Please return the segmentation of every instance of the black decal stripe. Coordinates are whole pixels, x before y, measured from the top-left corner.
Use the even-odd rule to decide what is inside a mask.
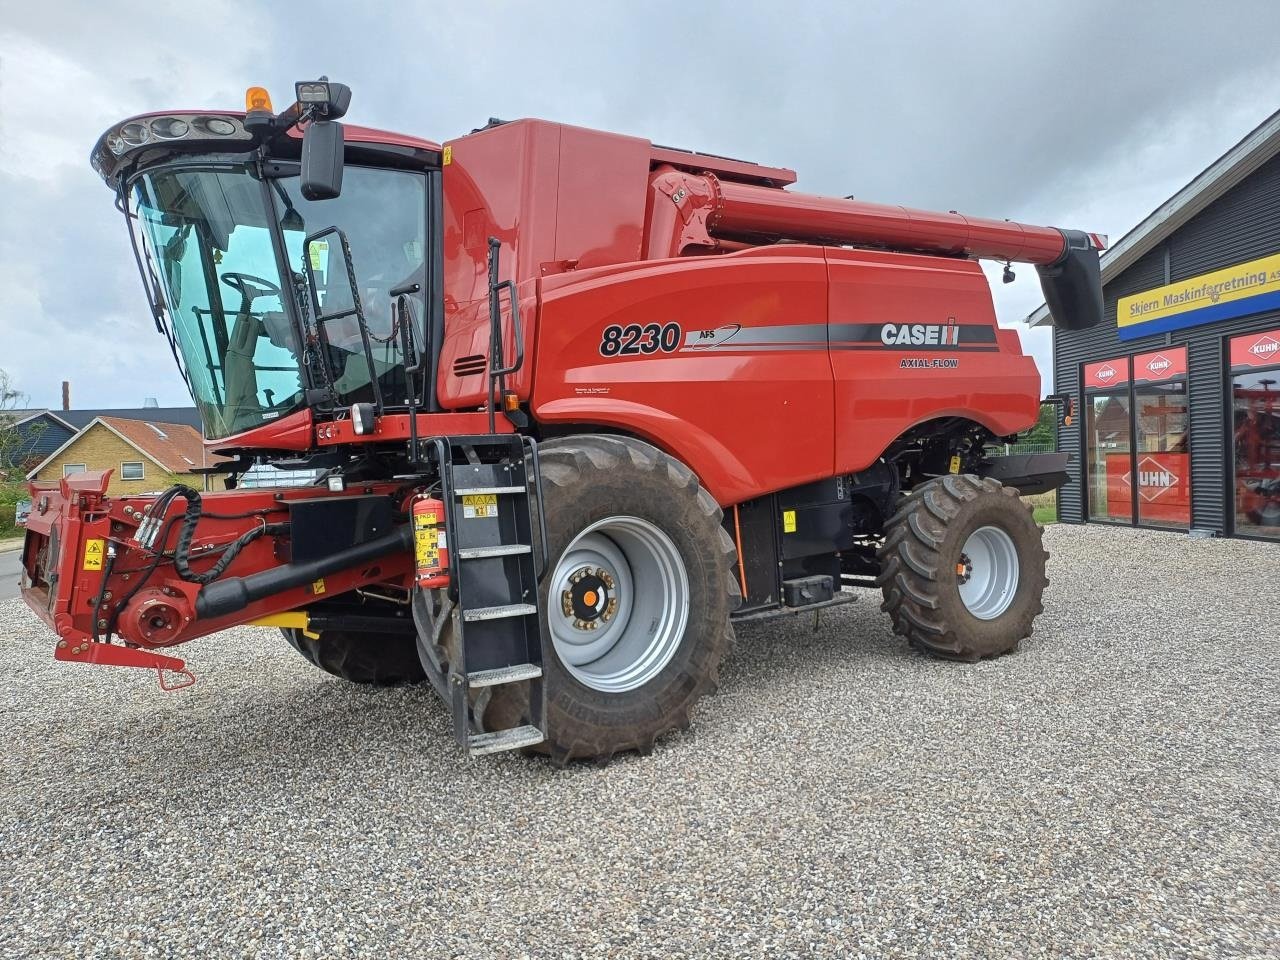
[[[886,344],[881,340],[884,323],[864,324],[834,323],[829,325],[817,324],[768,325],[753,327],[743,327],[727,332],[722,339],[712,338],[699,342],[695,331],[686,331],[686,341],[677,352],[684,353],[737,352],[831,349],[836,350],[876,350],[913,353],[928,352],[998,352],[995,327],[983,324],[957,324],[959,344],[938,344],[920,343]],[[929,324],[946,330],[946,324]]]

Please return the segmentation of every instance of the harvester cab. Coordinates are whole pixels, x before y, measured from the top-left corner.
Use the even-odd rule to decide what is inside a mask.
[[[1013,332],[999,329],[979,258],[1035,264],[1057,323],[1087,327],[1102,319],[1098,235],[795,193],[792,171],[539,120],[496,121],[445,144],[343,124],[351,90],[324,79],[297,84],[294,104],[275,114],[265,89],[250,88],[244,112],[180,111],[130,118],[104,133],[91,157],[124,212],[151,309],[199,408],[221,491],[176,486],[156,496],[114,494],[109,471],[91,471],[36,490],[23,557],[25,599],[53,628],[59,660],[185,670],[167,648],[244,623],[275,628],[312,665],[356,683],[430,685],[451,707],[456,738],[473,754],[524,747],[562,761],[651,748],[660,734],[688,724],[695,702],[715,686],[735,620],[833,608],[876,586],[898,633],[924,652],[962,661],[1006,653],[1031,632],[1046,581],[1039,529],[1016,494],[1051,489],[1065,481],[1065,455],[999,456],[996,444],[1036,422],[1041,382]],[[237,486],[254,462],[313,472],[313,485],[259,489]]]

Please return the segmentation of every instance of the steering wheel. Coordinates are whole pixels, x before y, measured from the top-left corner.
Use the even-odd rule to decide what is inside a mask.
[[[221,281],[241,294],[244,302],[243,309],[247,309],[254,299],[263,296],[281,296],[281,287],[263,278],[240,272],[228,272],[221,275]]]

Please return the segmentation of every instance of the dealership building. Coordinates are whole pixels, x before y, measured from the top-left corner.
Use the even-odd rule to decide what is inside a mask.
[[[1083,331],[1053,330],[1055,391],[1071,396],[1075,415],[1059,432],[1059,450],[1071,453],[1070,481],[1059,493],[1059,519],[1068,522],[1091,522],[1192,531],[1201,534],[1280,540],[1280,116],[1277,112],[1111,247],[1101,258],[1106,319],[1097,327]],[[1044,305],[1027,319],[1034,327],[1051,323],[1050,313]]]

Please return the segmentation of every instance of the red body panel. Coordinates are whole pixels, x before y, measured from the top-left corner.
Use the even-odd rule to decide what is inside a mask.
[[[645,437],[690,465],[722,506],[813,480],[869,467],[908,428],[938,417],[967,417],[1004,436],[1033,424],[1039,407],[1039,376],[1033,360],[1021,354],[1015,333],[996,329],[990,292],[981,270],[973,262],[867,251],[836,250],[795,245],[760,249],[724,256],[635,265],[543,280],[531,410],[541,423],[601,424]],[[602,331],[609,326],[679,323],[680,348],[670,353],[601,356]],[[881,337],[885,324],[945,326],[949,320],[975,339],[954,345],[886,345]]]
[[[718,258],[639,264],[544,280],[531,408],[536,419],[548,423],[599,424],[643,436],[688,464],[720,503],[733,503],[761,493],[833,474],[833,384],[824,331],[827,293],[825,260],[819,248],[788,247]],[[601,355],[602,330],[609,325],[680,324],[678,351],[608,357]],[[746,330],[769,327],[779,339],[778,345],[735,346],[735,339],[700,347],[699,334],[734,324]]]
[[[991,339],[953,345],[883,345],[833,342],[831,351],[838,430],[835,440],[835,472],[858,471],[872,464],[895,439],[912,427],[938,417],[965,417],[983,425],[997,435],[1009,435],[1034,424],[1039,411],[1040,377],[1033,359],[1022,355],[1016,332],[997,329],[989,284],[977,263],[967,260],[830,248],[826,251],[830,274],[830,323],[858,324],[883,330],[884,325],[961,325],[963,333],[979,333]]]
[[[541,423],[622,430],[648,439],[690,465],[722,505],[869,465],[905,430],[936,417],[966,417],[1003,436],[1030,425],[1037,415],[1040,383],[1034,362],[1021,354],[1015,333],[997,331],[989,287],[977,264],[963,257],[992,256],[1038,263],[1052,263],[1065,249],[1059,230],[792,193],[781,188],[795,179],[791,171],[654,147],[645,140],[537,121],[517,121],[451,141],[444,179],[445,334],[436,393],[446,409],[471,409],[485,402],[489,326],[486,263],[488,236],[503,241],[501,278],[518,282],[526,365],[508,384]],[[605,357],[600,351],[606,327],[680,326],[680,350]],[[953,345],[885,346],[877,331],[888,324],[961,325],[979,341]],[[749,247],[728,237],[766,236],[883,243],[951,255],[939,256],[787,244]],[[502,304],[505,357],[513,357],[514,335],[505,298]],[[722,344],[714,332],[731,327],[741,331]],[[862,328],[863,342],[849,341],[851,328]],[[702,345],[684,338],[709,332]]]

